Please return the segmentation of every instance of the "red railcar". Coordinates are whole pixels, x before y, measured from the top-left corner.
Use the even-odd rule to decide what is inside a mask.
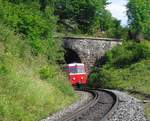
[[[66,72],[67,70],[69,80],[72,85],[74,85],[83,84],[83,85],[87,84],[87,76],[84,64],[82,63],[70,63],[72,64],[68,64],[66,67]]]

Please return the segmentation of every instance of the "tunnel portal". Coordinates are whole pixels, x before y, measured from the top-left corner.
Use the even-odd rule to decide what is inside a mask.
[[[67,64],[75,62],[77,63],[81,63],[81,60],[77,53],[71,49],[65,48],[65,56],[64,54],[65,61]]]
[[[82,37],[64,37],[63,46],[66,51],[65,55],[64,56],[65,60],[67,64],[70,63],[76,62],[79,63],[84,63],[86,67],[89,72],[91,71],[91,67],[95,64],[96,60],[98,60],[102,58],[106,52],[107,51],[114,47],[114,46],[121,45],[121,41],[118,39],[104,38],[100,38]]]

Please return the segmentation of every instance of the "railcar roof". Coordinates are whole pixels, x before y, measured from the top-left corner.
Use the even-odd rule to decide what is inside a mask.
[[[71,63],[67,65],[70,66],[77,66],[75,65],[80,66],[84,66],[84,64],[82,63]]]

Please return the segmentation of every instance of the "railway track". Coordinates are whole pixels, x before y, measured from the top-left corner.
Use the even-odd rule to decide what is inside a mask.
[[[87,90],[81,90],[83,91],[91,93],[93,96],[93,98],[83,106],[79,108],[75,111],[71,113],[71,112],[68,114],[63,116],[59,121],[107,121],[107,119],[111,118],[111,116],[114,112],[118,105],[118,97],[112,92],[108,90],[103,90],[99,89],[93,90],[95,89],[89,90],[85,89]]]

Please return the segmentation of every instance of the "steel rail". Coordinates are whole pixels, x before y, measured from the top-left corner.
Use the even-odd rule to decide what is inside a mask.
[[[91,109],[89,108],[95,107],[93,106],[97,104],[100,99],[99,91],[100,92],[105,92],[105,93],[110,95],[112,97],[113,101],[113,103],[108,112],[107,111],[105,115],[104,113],[104,116],[100,119],[98,120],[101,121],[106,121],[111,118],[111,117],[117,108],[118,106],[118,98],[116,94],[109,90],[99,89],[89,89],[91,90],[87,89],[83,89],[85,90],[78,90],[81,91],[85,91],[91,93],[93,96],[93,100],[91,100],[83,106],[78,109],[70,114],[63,117],[59,120],[57,121],[71,121],[75,119],[76,117],[76,119],[81,117],[82,119],[82,114],[87,111]],[[101,103],[100,101],[99,103]],[[105,104],[107,104],[106,102]]]
[[[117,95],[113,92],[109,90],[103,89],[99,89],[109,93],[110,95],[111,93],[111,97],[112,96],[114,100],[114,104],[113,105],[109,111],[107,113],[100,121],[108,121],[108,119],[110,119],[115,112],[118,107],[119,103],[119,99]]]
[[[98,99],[98,93],[94,92],[96,91],[90,90],[86,90],[86,92],[88,92],[92,94],[94,98],[92,98],[94,99],[83,106],[78,109],[79,110],[74,111],[71,115],[63,117],[58,121],[69,121],[80,115],[80,114],[89,109],[89,108],[94,106]],[[77,90],[80,91],[82,90]]]

